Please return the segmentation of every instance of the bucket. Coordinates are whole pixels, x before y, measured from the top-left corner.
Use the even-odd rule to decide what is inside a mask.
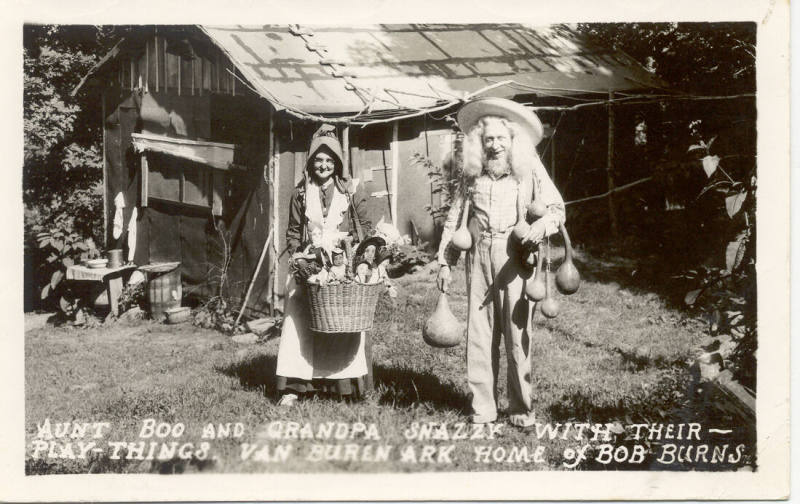
[[[108,261],[107,268],[113,269],[114,268],[120,268],[123,264],[123,251],[120,249],[114,249],[107,252]]]
[[[149,314],[152,319],[159,320],[163,318],[167,310],[180,307],[182,298],[182,290],[180,268],[180,262],[153,264],[140,267],[139,270],[145,273],[147,277],[147,300],[149,308]]]
[[[189,320],[190,312],[190,307],[179,307],[177,308],[172,308],[165,311],[166,317],[166,322],[169,324],[177,324],[185,322]]]

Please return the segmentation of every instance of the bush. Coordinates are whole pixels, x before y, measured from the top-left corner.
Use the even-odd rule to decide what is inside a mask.
[[[146,281],[142,281],[135,284],[129,284],[124,287],[121,293],[118,301],[119,305],[119,312],[124,313],[133,308],[139,308],[143,310],[146,308]]]
[[[220,296],[214,296],[195,310],[192,321],[195,326],[215,330],[227,334],[232,334],[243,331],[243,326],[234,326],[237,316],[237,312],[232,308],[230,303]]]
[[[30,275],[26,280],[27,287],[39,293],[38,298],[52,302],[60,297],[65,268],[84,257],[97,254],[96,243],[102,243],[103,233],[101,130],[96,97],[83,95],[74,98],[69,93],[105,49],[102,37],[105,32],[103,28],[41,25],[26,25],[23,31],[24,53],[24,139],[23,200],[25,207],[25,244]]]
[[[415,272],[418,268],[427,264],[431,261],[431,255],[427,250],[428,246],[428,242],[422,242],[416,245],[410,244],[397,245],[393,250],[393,255],[390,267],[387,268],[387,272],[391,279]]]

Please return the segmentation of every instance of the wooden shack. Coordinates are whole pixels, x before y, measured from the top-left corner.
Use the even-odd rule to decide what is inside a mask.
[[[588,46],[574,29],[564,26],[539,28],[509,24],[484,25],[386,25],[362,27],[242,26],[136,26],[86,75],[79,88],[89,83],[103,96],[105,219],[108,248],[128,248],[127,235],[113,232],[117,203],[124,199],[123,226],[137,226],[133,258],[139,264],[180,260],[185,294],[207,298],[221,294],[238,303],[250,283],[271,229],[275,231],[247,308],[256,313],[280,306],[285,272],[284,238],[289,198],[304,169],[310,136],[321,121],[337,125],[350,172],[367,188],[371,220],[393,222],[402,234],[413,233],[427,242],[436,243],[436,223],[425,206],[439,204],[425,166],[410,162],[416,152],[438,163],[450,150],[454,132],[451,114],[470,96],[504,96],[543,109],[540,115],[551,131],[558,116],[544,110],[588,96],[607,97],[609,93],[649,89],[659,84],[627,55]],[[549,167],[558,164],[555,146],[543,159]]]

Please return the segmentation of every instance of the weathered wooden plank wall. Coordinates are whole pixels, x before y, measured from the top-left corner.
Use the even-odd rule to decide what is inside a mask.
[[[161,92],[184,96],[200,96],[212,93],[240,96],[254,96],[253,92],[246,86],[242,84],[241,75],[224,53],[208,40],[193,31],[177,31],[154,27],[145,28],[134,38],[130,39],[122,49],[116,65],[109,73],[108,82],[112,82],[124,89],[144,88],[150,92]]]
[[[126,201],[125,218],[127,223],[133,208],[139,204],[140,185],[140,158],[131,149],[131,132],[145,132],[184,138],[237,144],[236,164],[247,169],[225,173],[227,180],[223,216],[214,222],[210,210],[163,201],[154,196],[139,212],[135,261],[139,264],[160,261],[180,261],[186,293],[207,297],[219,293],[216,283],[223,261],[222,231],[228,241],[231,257],[228,273],[228,288],[223,292],[234,303],[241,299],[254,270],[269,228],[270,204],[262,170],[266,161],[267,102],[259,99],[241,85],[236,87],[230,61],[208,42],[189,39],[189,44],[174,35],[165,36],[154,31],[139,39],[131,41],[107,77],[105,129],[108,247],[124,247],[126,234],[115,240],[112,236],[114,210],[113,197],[123,191]],[[254,295],[250,308],[264,311],[267,297]],[[262,270],[257,283],[267,285],[270,271]],[[160,163],[170,163],[162,155]]]
[[[130,150],[130,133],[139,131],[184,138],[237,144],[235,163],[247,169],[226,172],[228,189],[223,200],[223,216],[215,221],[198,210],[154,199],[140,213],[136,262],[142,264],[152,261],[181,260],[186,292],[207,296],[219,292],[214,282],[223,263],[221,229],[231,249],[227,295],[234,303],[244,295],[255,269],[272,222],[268,183],[264,175],[269,147],[269,104],[235,79],[231,61],[208,41],[169,32],[159,33],[155,29],[122,52],[117,66],[108,75],[106,134],[109,237],[113,216],[113,197],[119,190],[126,193],[126,219],[139,198],[139,158]],[[424,206],[438,203],[438,196],[431,195],[430,180],[423,166],[410,162],[416,151],[439,163],[450,150],[450,128],[443,122],[416,118],[399,124],[396,146],[398,167],[392,163],[392,124],[350,129],[350,163],[353,176],[360,178],[368,196],[368,215],[375,224],[382,218],[396,224],[401,233],[412,233],[412,219],[424,241],[435,242],[437,228]],[[288,271],[285,238],[291,193],[303,174],[309,142],[318,125],[312,122],[291,120],[287,115],[275,114],[279,147],[278,228],[275,235],[280,256],[277,274],[264,266],[257,277],[249,306],[250,310],[265,312],[274,282],[280,294]],[[398,216],[391,216],[391,191],[397,191]],[[399,170],[397,189],[391,186],[393,168]],[[272,265],[271,252],[264,264]],[[108,241],[113,246],[123,243]]]

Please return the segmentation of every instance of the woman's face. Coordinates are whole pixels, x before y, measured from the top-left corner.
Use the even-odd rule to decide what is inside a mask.
[[[333,175],[335,167],[334,157],[325,152],[320,151],[314,155],[312,167],[313,174],[318,184],[324,184]]]

